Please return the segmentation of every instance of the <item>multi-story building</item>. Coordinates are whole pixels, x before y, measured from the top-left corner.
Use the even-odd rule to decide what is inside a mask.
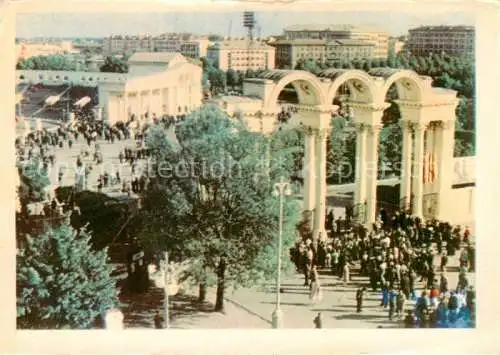
[[[330,41],[335,40],[356,40],[369,42],[375,44],[373,55],[374,58],[386,58],[388,55],[389,44],[388,43],[388,34],[381,30],[365,28],[352,25],[324,25],[311,24],[307,25],[297,25],[289,26],[284,29],[284,38],[289,40],[300,39],[321,39]]]
[[[16,44],[16,53],[18,59],[26,59],[35,56],[44,56],[60,54],[65,54],[74,53],[75,51],[71,43],[66,41],[59,44],[35,43],[24,43]]]
[[[276,50],[276,67],[283,68],[294,69],[298,61],[310,59],[318,61],[324,60],[326,56],[326,41],[319,39],[300,39],[296,40],[278,40],[272,44]]]
[[[275,65],[275,48],[260,41],[251,41],[248,39],[243,40],[238,40],[222,41],[208,47],[207,57],[211,59],[216,63],[220,69],[225,71],[229,69],[245,71],[249,69],[255,70],[262,69],[274,69]]]
[[[154,37],[149,36],[145,37],[135,36],[114,36],[108,37],[104,40],[103,51],[107,54],[115,54],[124,53],[131,54],[137,52],[177,52],[181,53],[185,56],[193,58],[198,58],[206,56],[209,40],[202,38],[200,39],[193,36],[182,36],[174,34],[166,34]]]
[[[103,48],[103,52],[107,54],[112,54],[125,53],[130,54],[136,52],[149,52],[153,51],[153,42],[151,36],[128,36],[114,35],[104,39]]]
[[[360,59],[372,58],[376,57],[375,55],[376,45],[370,41],[366,41],[349,39],[350,40],[337,40],[331,41],[326,43],[326,61],[335,61],[343,59],[347,60]]]
[[[414,55],[425,56],[432,54],[439,54],[444,53],[452,55],[474,55],[475,49],[475,30],[474,26],[423,26],[409,30],[409,37],[405,48]]]
[[[317,39],[298,39],[294,40],[284,40],[276,41],[273,45],[276,49],[276,66],[280,68],[287,68],[292,69],[296,66],[298,61],[308,59],[321,62],[335,61],[343,59],[347,60],[373,58],[375,50],[375,46],[372,42],[366,41],[346,39],[335,40]]]
[[[207,50],[210,44],[210,41],[206,39],[195,39],[188,41],[182,42],[180,47],[180,51],[184,56],[197,59],[198,58],[207,57]]]

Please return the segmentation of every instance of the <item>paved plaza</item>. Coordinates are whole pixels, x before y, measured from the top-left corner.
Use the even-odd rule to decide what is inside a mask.
[[[320,280],[323,291],[323,299],[313,305],[309,299],[309,289],[303,285],[303,276],[296,273],[282,279],[281,307],[284,312],[284,328],[313,328],[313,319],[318,312],[322,312],[323,328],[375,328],[379,327],[388,328],[401,326],[401,323],[396,316],[391,322],[388,318],[388,310],[380,307],[381,291],[371,292],[367,278],[361,277],[354,270],[351,282],[346,283],[331,275],[330,270],[320,270]],[[230,288],[226,292],[225,313],[194,310],[187,312],[173,312],[171,328],[209,328],[213,329],[232,328],[260,328],[265,329],[271,327],[271,315],[275,307],[275,284],[269,284],[251,289],[243,288],[234,291]],[[96,191],[98,175],[105,171],[112,173],[119,169],[122,180],[130,180],[132,175],[130,163],[119,164],[119,151],[126,147],[133,148],[137,145],[133,139],[118,141],[112,144],[99,139],[97,141],[103,154],[104,164],[98,165],[91,163],[94,149],[94,144],[89,148],[81,136],[70,149],[66,142],[64,148],[56,148],[56,167],[63,165],[68,167],[62,181],[62,186],[70,186],[74,184],[74,164],[79,153],[86,148],[91,153],[85,162],[94,166],[88,181],[88,189]],[[136,323],[132,320],[126,321],[127,327],[152,327],[155,310],[161,311],[163,306],[163,290],[153,288],[153,296],[136,295],[134,302],[141,302],[140,297],[153,297],[146,308],[136,312],[143,312],[143,321]],[[450,260],[448,276],[451,288],[456,287],[458,276],[458,261],[457,256]],[[356,290],[362,286],[366,287],[363,313],[356,313],[356,303],[355,298]],[[113,196],[121,193],[121,184],[103,189],[103,192]],[[327,191],[329,196],[345,192],[342,187],[330,186]],[[334,211],[336,218],[344,215],[344,207],[329,205]],[[207,302],[215,304],[215,288],[208,291]],[[57,185],[57,169],[53,169],[50,174],[53,184]],[[145,166],[145,160],[138,160],[138,171]],[[475,285],[475,276],[472,272],[469,276],[471,284]],[[177,301],[173,296],[171,307],[175,310]],[[170,138],[176,139],[172,128],[168,132]],[[406,307],[413,308],[413,302],[409,301]],[[417,283],[418,290],[422,288],[421,283]],[[334,201],[330,197],[328,202]],[[127,310],[124,315],[127,319]],[[435,265],[440,264],[436,260]]]

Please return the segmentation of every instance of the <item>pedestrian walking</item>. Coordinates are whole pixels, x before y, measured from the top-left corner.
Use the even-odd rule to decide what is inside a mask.
[[[362,312],[363,304],[364,292],[366,291],[366,287],[362,287],[358,289],[356,293],[357,312],[358,313]]]

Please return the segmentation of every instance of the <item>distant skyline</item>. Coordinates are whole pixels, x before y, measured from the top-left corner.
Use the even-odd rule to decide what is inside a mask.
[[[227,36],[229,32],[231,36],[245,36],[246,30],[242,24],[242,12],[205,12],[189,13],[181,12],[179,13],[141,13],[137,14],[125,13],[59,13],[21,14],[17,15],[16,32],[16,37],[26,38],[33,37],[105,37],[113,34],[120,35],[127,35],[148,34],[155,35],[168,32],[190,32],[196,34],[216,34]],[[474,15],[464,12],[443,13],[439,14],[420,13],[357,12],[314,12],[307,13],[287,12],[256,12],[256,19],[261,28],[261,36],[278,35],[282,33],[284,27],[296,24],[350,24],[375,28],[385,31],[391,36],[398,36],[407,34],[408,29],[424,25],[474,25]]]

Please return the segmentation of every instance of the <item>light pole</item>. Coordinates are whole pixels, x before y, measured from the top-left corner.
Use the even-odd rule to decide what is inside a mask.
[[[272,315],[272,322],[273,328],[277,329],[282,328],[283,324],[283,313],[280,307],[280,294],[281,262],[283,223],[284,196],[288,196],[292,195],[290,183],[286,182],[282,176],[279,183],[274,184],[274,196],[278,195],[280,199],[279,226],[279,233],[277,245],[278,246],[277,257],[277,264],[276,287],[276,307]]]
[[[168,329],[170,327],[169,318],[169,271],[168,273],[169,259],[168,252],[164,252],[164,271],[163,269],[164,282],[164,328]]]

